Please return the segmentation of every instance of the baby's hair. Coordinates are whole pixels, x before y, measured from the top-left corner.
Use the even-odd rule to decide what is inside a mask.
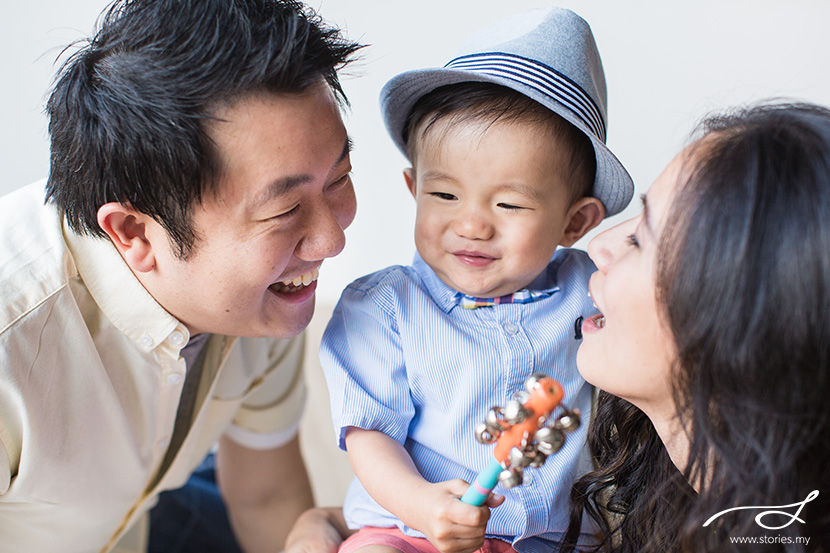
[[[506,87],[486,82],[465,82],[440,87],[421,97],[412,108],[403,129],[403,136],[409,158],[414,163],[420,141],[438,121],[447,120],[450,126],[469,121],[486,122],[491,125],[499,121],[521,121],[539,125],[558,141],[559,146],[569,149],[562,158],[569,160],[562,172],[571,188],[571,201],[591,195],[596,173],[596,157],[590,139],[581,131],[554,112],[521,93]]]

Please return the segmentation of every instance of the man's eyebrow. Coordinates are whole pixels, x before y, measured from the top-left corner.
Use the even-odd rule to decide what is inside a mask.
[[[288,192],[313,180],[310,175],[292,175],[277,179],[270,184],[258,197],[255,205],[260,205],[274,199],[279,197]],[[335,167],[341,163],[348,157],[353,147],[353,143],[352,139],[347,137],[342,152],[332,167]]]

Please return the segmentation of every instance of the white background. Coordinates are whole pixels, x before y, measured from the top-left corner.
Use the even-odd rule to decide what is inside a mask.
[[[605,67],[609,98],[609,145],[628,168],[641,195],[683,144],[699,118],[712,110],[773,97],[795,98],[830,105],[830,29],[830,3],[820,0],[713,0],[676,1],[564,0],[559,5],[573,9],[591,23]],[[549,4],[541,1],[465,0],[311,0],[325,18],[344,29],[349,37],[372,46],[364,51],[361,63],[351,66],[341,80],[353,105],[346,122],[357,147],[353,155],[354,177],[359,206],[357,219],[348,232],[345,254],[324,264],[318,294],[324,303],[335,301],[341,289],[354,278],[391,264],[410,262],[414,248],[412,237],[414,206],[400,175],[406,162],[387,137],[379,115],[377,96],[387,79],[404,70],[443,65],[474,30],[512,13]],[[97,15],[107,4],[101,0],[40,0],[36,2],[7,2],[0,15],[0,33],[6,46],[0,64],[3,85],[0,89],[0,195],[47,175],[48,144],[43,106],[56,67],[54,62],[63,46],[90,33]],[[607,220],[601,229],[639,211],[637,198],[624,213]]]

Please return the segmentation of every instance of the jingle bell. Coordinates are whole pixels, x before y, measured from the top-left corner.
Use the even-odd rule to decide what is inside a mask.
[[[511,425],[519,424],[528,418],[530,414],[528,410],[517,400],[511,399],[505,406],[503,410],[504,421],[508,424]]]
[[[492,427],[485,422],[478,424],[475,430],[475,435],[478,442],[484,444],[489,444],[496,441],[501,433],[500,429]]]
[[[504,470],[500,473],[498,478],[503,487],[506,489],[522,484],[523,480],[523,474],[522,469],[515,467],[511,467]]]
[[[578,429],[581,423],[581,415],[578,409],[564,412],[557,420],[554,427],[559,430],[566,433],[571,433]]]
[[[488,426],[492,427],[501,428],[502,415],[502,411],[501,407],[493,407],[489,409],[485,418],[485,422]]]
[[[532,375],[526,379],[524,386],[525,386],[525,390],[529,393],[531,393],[541,379],[545,378],[545,375],[536,373]]]
[[[560,450],[565,442],[564,432],[556,428],[544,427],[538,430],[537,430],[534,436],[534,440],[539,451],[545,455],[550,455]]]
[[[531,450],[523,450],[515,446],[510,449],[507,458],[508,464],[512,467],[523,468],[531,464],[532,460],[532,456],[527,453],[535,453]]]

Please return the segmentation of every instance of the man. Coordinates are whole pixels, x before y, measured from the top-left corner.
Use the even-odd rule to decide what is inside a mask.
[[[339,101],[345,101],[336,73],[359,48],[292,0],[119,0],[103,16],[97,34],[65,63],[47,105],[51,143],[51,169],[47,183],[35,183],[0,199],[0,531],[4,551],[109,552],[165,490],[180,487],[217,441],[217,476],[237,536],[245,552],[279,551],[294,520],[313,503],[296,436],[303,400],[301,332],[312,317],[316,279],[323,259],[339,254],[356,209],[349,164],[350,143],[340,116]]]

